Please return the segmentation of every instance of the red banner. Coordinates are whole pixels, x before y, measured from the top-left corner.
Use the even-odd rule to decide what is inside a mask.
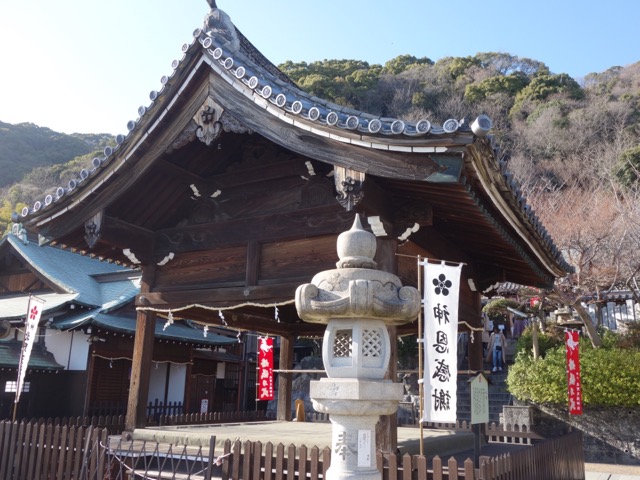
[[[569,413],[572,415],[582,415],[582,400],[581,379],[580,368],[579,345],[579,332],[574,330],[567,330],[565,333],[567,366]]]
[[[27,314],[25,321],[25,329],[21,353],[19,358],[17,386],[15,400],[16,405],[21,395],[32,349],[37,333],[42,311],[44,305],[44,301],[35,297],[31,296],[28,303]]]
[[[273,360],[273,337],[258,337],[258,400],[273,400],[274,398]]]

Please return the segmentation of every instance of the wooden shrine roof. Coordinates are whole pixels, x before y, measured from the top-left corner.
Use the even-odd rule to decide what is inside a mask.
[[[332,268],[335,258],[315,258],[308,239],[333,243],[337,234],[349,228],[354,214],[342,206],[347,205],[367,217],[377,237],[399,239],[410,251],[412,243],[428,251],[434,241],[446,246],[452,260],[471,263],[478,289],[503,280],[544,288],[570,269],[514,182],[489,134],[491,121],[483,115],[472,121],[449,119],[439,126],[426,119],[414,122],[376,116],[337,105],[303,92],[257,51],[221,10],[214,8],[192,42],[183,46],[183,57],[173,63],[173,72],[162,79],[162,89],[150,93],[151,104],[139,108],[139,118],[128,123],[128,134],[116,136],[116,142],[73,180],[22,211],[21,221],[28,230],[39,233],[45,242],[53,242],[129,265],[158,265],[160,281],[172,269],[162,293],[152,291],[145,297],[154,305],[192,305],[205,300],[211,309],[205,316],[215,316],[215,308],[246,301],[245,314],[265,319],[264,306],[252,312],[251,300],[263,305],[281,305],[285,314],[295,316],[289,301],[297,284],[307,283],[318,269]],[[275,275],[262,281],[249,271],[239,276],[234,266],[254,255],[256,243],[265,248],[256,264]],[[193,282],[190,290],[172,291],[171,283],[182,270]],[[283,265],[278,253],[279,242],[291,249],[294,265]],[[194,272],[198,262],[222,266],[215,272]]]

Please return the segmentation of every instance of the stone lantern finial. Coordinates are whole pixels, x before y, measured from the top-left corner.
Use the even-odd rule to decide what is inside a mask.
[[[373,234],[363,229],[359,214],[356,214],[352,228],[348,231],[342,233],[338,236],[337,243],[337,253],[340,260],[336,264],[337,268],[362,268],[375,269],[377,265],[373,258],[376,252],[376,239]]]

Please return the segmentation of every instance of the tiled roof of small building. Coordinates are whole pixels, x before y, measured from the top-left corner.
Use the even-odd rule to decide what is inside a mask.
[[[59,289],[66,294],[46,294],[44,312],[71,300],[84,305],[101,307],[105,309],[112,309],[125,304],[133,299],[139,290],[140,273],[119,265],[51,246],[40,246],[34,241],[19,238],[10,233],[1,241],[10,243],[22,260]],[[5,317],[5,300],[7,301],[7,309],[17,307],[25,299],[14,298],[16,300],[4,299],[0,300],[3,306],[0,316]],[[26,305],[22,315],[26,314]],[[121,275],[129,272],[131,275]]]
[[[28,370],[36,370],[53,371],[62,370],[64,367],[56,362],[53,354],[38,344],[34,344],[29,359],[28,366]],[[22,347],[22,341],[11,339],[7,340],[0,340],[0,368],[17,369]]]
[[[56,319],[49,325],[52,329],[67,330],[89,326],[97,330],[101,329],[112,332],[135,335],[136,329],[136,318],[131,316],[101,313],[99,308],[62,319]],[[227,345],[236,343],[238,339],[210,332],[205,333],[204,328],[195,328],[186,322],[178,321],[168,324],[166,320],[158,317],[155,328],[155,338],[158,339],[198,344],[206,346]]]

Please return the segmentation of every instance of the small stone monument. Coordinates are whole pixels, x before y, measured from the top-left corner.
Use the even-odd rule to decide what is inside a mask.
[[[383,380],[388,367],[390,355],[390,342],[387,326],[398,325],[412,321],[417,317],[421,304],[419,291],[412,287],[403,287],[398,276],[377,270],[373,259],[376,251],[376,237],[362,228],[359,216],[355,216],[354,227],[338,236],[337,247],[338,256],[337,269],[320,272],[313,278],[311,283],[299,286],[296,292],[296,306],[299,317],[308,322],[326,324],[322,351],[324,364],[328,377],[310,383],[310,395],[314,408],[319,412],[329,414],[332,425],[332,461],[326,477],[330,480],[378,480],[382,477],[376,465],[375,427],[380,415],[387,415],[395,412],[404,392],[403,384]]]

